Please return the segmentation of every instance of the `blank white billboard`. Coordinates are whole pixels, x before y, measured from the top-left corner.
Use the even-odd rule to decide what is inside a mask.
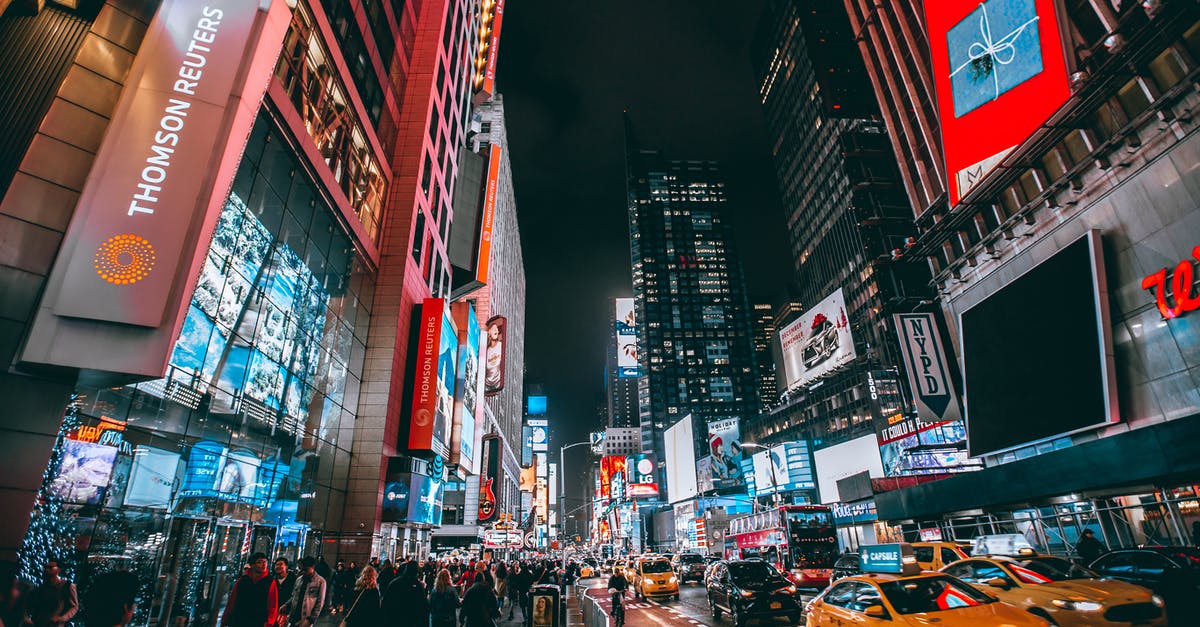
[[[667,500],[673,503],[693,498],[698,495],[694,441],[693,417],[690,413],[665,431],[665,459],[667,466]]]
[[[813,455],[821,501],[825,504],[841,502],[837,485],[837,481],[867,470],[871,478],[882,478],[884,474],[877,437],[874,433],[844,443],[814,451]]]

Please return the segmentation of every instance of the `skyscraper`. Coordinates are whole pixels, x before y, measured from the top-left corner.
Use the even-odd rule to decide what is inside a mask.
[[[753,340],[755,355],[755,373],[761,409],[764,410],[775,403],[778,399],[778,391],[776,375],[776,365],[773,353],[774,338],[777,330],[773,308],[768,304],[755,303],[752,307]]]
[[[667,159],[660,151],[640,148],[626,116],[627,186],[633,285],[638,333],[639,407],[644,446],[654,451],[664,451],[663,432],[686,414],[694,414],[698,425],[725,418],[740,418],[758,413],[758,399],[755,387],[753,347],[742,270],[729,222],[725,183],[713,161]],[[706,430],[697,428],[697,436],[706,436]]]
[[[610,337],[606,352],[606,360],[604,376],[605,414],[605,428],[636,428],[640,426],[638,395],[638,384],[640,368],[637,366],[636,325],[629,325],[627,320],[622,320],[622,313],[627,315],[635,311],[634,298],[620,298],[615,300],[616,315],[610,328]]]

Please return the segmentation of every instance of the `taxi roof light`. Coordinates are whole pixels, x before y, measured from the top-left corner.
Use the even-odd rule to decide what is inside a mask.
[[[893,544],[865,545],[860,547],[860,572],[865,573],[877,573],[898,574],[903,576],[914,575],[920,573],[920,567],[916,559],[910,544],[904,543],[897,543]]]

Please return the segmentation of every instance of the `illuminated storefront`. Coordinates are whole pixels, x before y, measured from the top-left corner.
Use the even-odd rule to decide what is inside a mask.
[[[266,111],[258,116],[230,195],[224,205],[165,378],[114,389],[79,387],[48,473],[47,503],[30,531],[76,549],[77,576],[115,568],[134,570],[149,587],[135,622],[212,624],[247,553],[257,551],[292,559],[318,553],[323,531],[340,523],[351,445],[342,439],[354,422],[374,286],[342,225]]]

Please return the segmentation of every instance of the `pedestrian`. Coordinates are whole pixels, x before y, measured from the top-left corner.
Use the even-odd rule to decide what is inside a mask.
[[[136,608],[136,598],[139,587],[138,576],[126,571],[112,571],[97,576],[92,582],[86,598],[84,614],[86,627],[122,627],[132,622]]]
[[[12,561],[1,561],[0,566],[0,627],[20,627],[23,622],[23,589],[20,581],[18,564]]]
[[[1093,531],[1090,529],[1084,529],[1082,536],[1076,545],[1075,550],[1083,561],[1084,566],[1089,565],[1108,550],[1102,542],[1095,538]]]
[[[395,570],[390,559],[384,559],[378,572],[378,587],[385,590],[387,586],[395,576]]]
[[[376,627],[382,623],[382,601],[377,572],[370,565],[363,568],[359,578],[356,582],[355,588],[358,592],[351,604],[345,619],[346,623],[352,627]]]
[[[384,625],[391,627],[409,627],[429,624],[429,603],[423,585],[420,583],[416,565],[411,563],[405,563],[384,593],[383,601]]]
[[[507,581],[508,611],[508,620],[513,620],[514,610],[521,605],[521,582],[524,576],[524,573],[519,564],[515,561],[508,573]]]
[[[278,590],[278,605],[280,609],[290,600],[293,594],[297,580],[297,576],[290,571],[290,565],[287,559],[283,557],[278,557],[273,564],[273,574]]]
[[[507,583],[508,571],[507,567],[503,561],[497,561],[493,568],[493,578],[495,582],[495,591],[499,607],[502,613],[504,608],[504,603],[508,595]]]
[[[488,584],[488,579],[481,573],[475,576],[474,581],[464,597],[462,604],[463,623],[467,627],[495,627],[495,621],[500,615],[493,588]]]
[[[450,573],[447,569],[442,569],[437,575],[429,600],[430,606],[432,627],[455,627],[457,610],[461,605],[460,597],[452,584]]]
[[[321,556],[315,567],[315,572],[323,578],[327,583],[327,594],[324,603],[324,607],[329,608],[334,607],[332,601],[334,593],[333,578],[333,572],[328,562],[324,556]]]
[[[239,578],[231,590],[220,624],[226,627],[274,627],[278,614],[278,587],[274,579],[269,576],[266,554],[255,553],[250,556],[249,562],[250,570]]]
[[[78,595],[75,585],[60,576],[60,564],[57,559],[52,558],[47,561],[44,571],[45,579],[31,594],[28,601],[29,617],[34,627],[59,627],[71,621],[79,609]]]
[[[311,627],[320,616],[327,593],[327,583],[325,579],[315,572],[316,559],[311,556],[306,556],[300,559],[300,575],[290,599],[286,604],[287,608],[288,624],[294,627]]]

